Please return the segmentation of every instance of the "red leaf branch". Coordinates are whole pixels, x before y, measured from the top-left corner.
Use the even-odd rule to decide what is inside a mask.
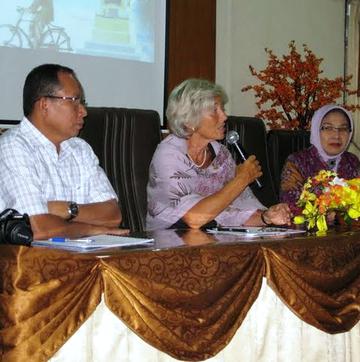
[[[250,65],[249,67],[251,74],[257,78],[261,83],[257,85],[249,85],[243,88],[243,92],[251,90],[255,92],[256,104],[260,111],[255,116],[265,120],[268,125],[271,129],[309,129],[312,116],[315,110],[328,103],[335,103],[345,93],[350,94],[354,94],[358,91],[349,89],[351,75],[345,78],[339,77],[332,80],[325,77],[321,78],[320,76],[323,72],[320,68],[323,58],[317,58],[313,52],[308,48],[306,44],[303,44],[303,56],[298,52],[295,45],[295,41],[289,42],[289,54],[285,55],[280,59],[269,49],[264,49],[268,56],[268,66],[263,70],[257,71]],[[345,105],[346,109],[353,110],[358,109],[358,106],[349,105]]]

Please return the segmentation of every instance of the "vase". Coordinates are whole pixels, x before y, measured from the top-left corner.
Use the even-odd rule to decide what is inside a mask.
[[[353,229],[360,228],[360,220],[358,219],[356,219],[346,218],[344,214],[342,213],[338,213],[337,212],[335,222],[336,220],[336,225],[340,226],[342,228]]]

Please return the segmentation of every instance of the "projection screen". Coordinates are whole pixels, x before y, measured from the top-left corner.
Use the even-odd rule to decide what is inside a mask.
[[[22,90],[25,77],[32,68],[42,63],[58,63],[74,68],[85,89],[86,99],[90,106],[108,106],[133,108],[156,109],[162,117],[164,90],[165,37],[166,0],[11,0],[1,0],[0,25],[0,120],[17,120],[22,118]]]

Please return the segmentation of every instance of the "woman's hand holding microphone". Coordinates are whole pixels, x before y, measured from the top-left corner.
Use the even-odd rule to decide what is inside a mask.
[[[246,181],[248,185],[255,181],[257,178],[261,177],[263,173],[262,172],[261,167],[259,162],[254,155],[250,155],[244,162],[240,164],[236,167],[236,173],[235,178],[238,178]]]

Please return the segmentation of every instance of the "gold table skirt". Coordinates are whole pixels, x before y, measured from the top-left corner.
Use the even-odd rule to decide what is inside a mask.
[[[360,319],[360,232],[347,231],[320,238],[304,237],[280,242],[228,243],[219,243],[155,250],[117,252],[107,257],[99,257],[95,254],[79,254],[51,249],[19,247],[0,245],[1,291],[0,295],[1,355],[3,361],[47,361],[68,340],[94,311],[103,296],[107,307],[132,330],[152,346],[178,359],[193,361],[207,359],[216,354],[227,345],[243,321],[259,293],[263,277],[267,278],[267,283],[288,307],[302,320],[327,333],[339,333],[350,330]]]

